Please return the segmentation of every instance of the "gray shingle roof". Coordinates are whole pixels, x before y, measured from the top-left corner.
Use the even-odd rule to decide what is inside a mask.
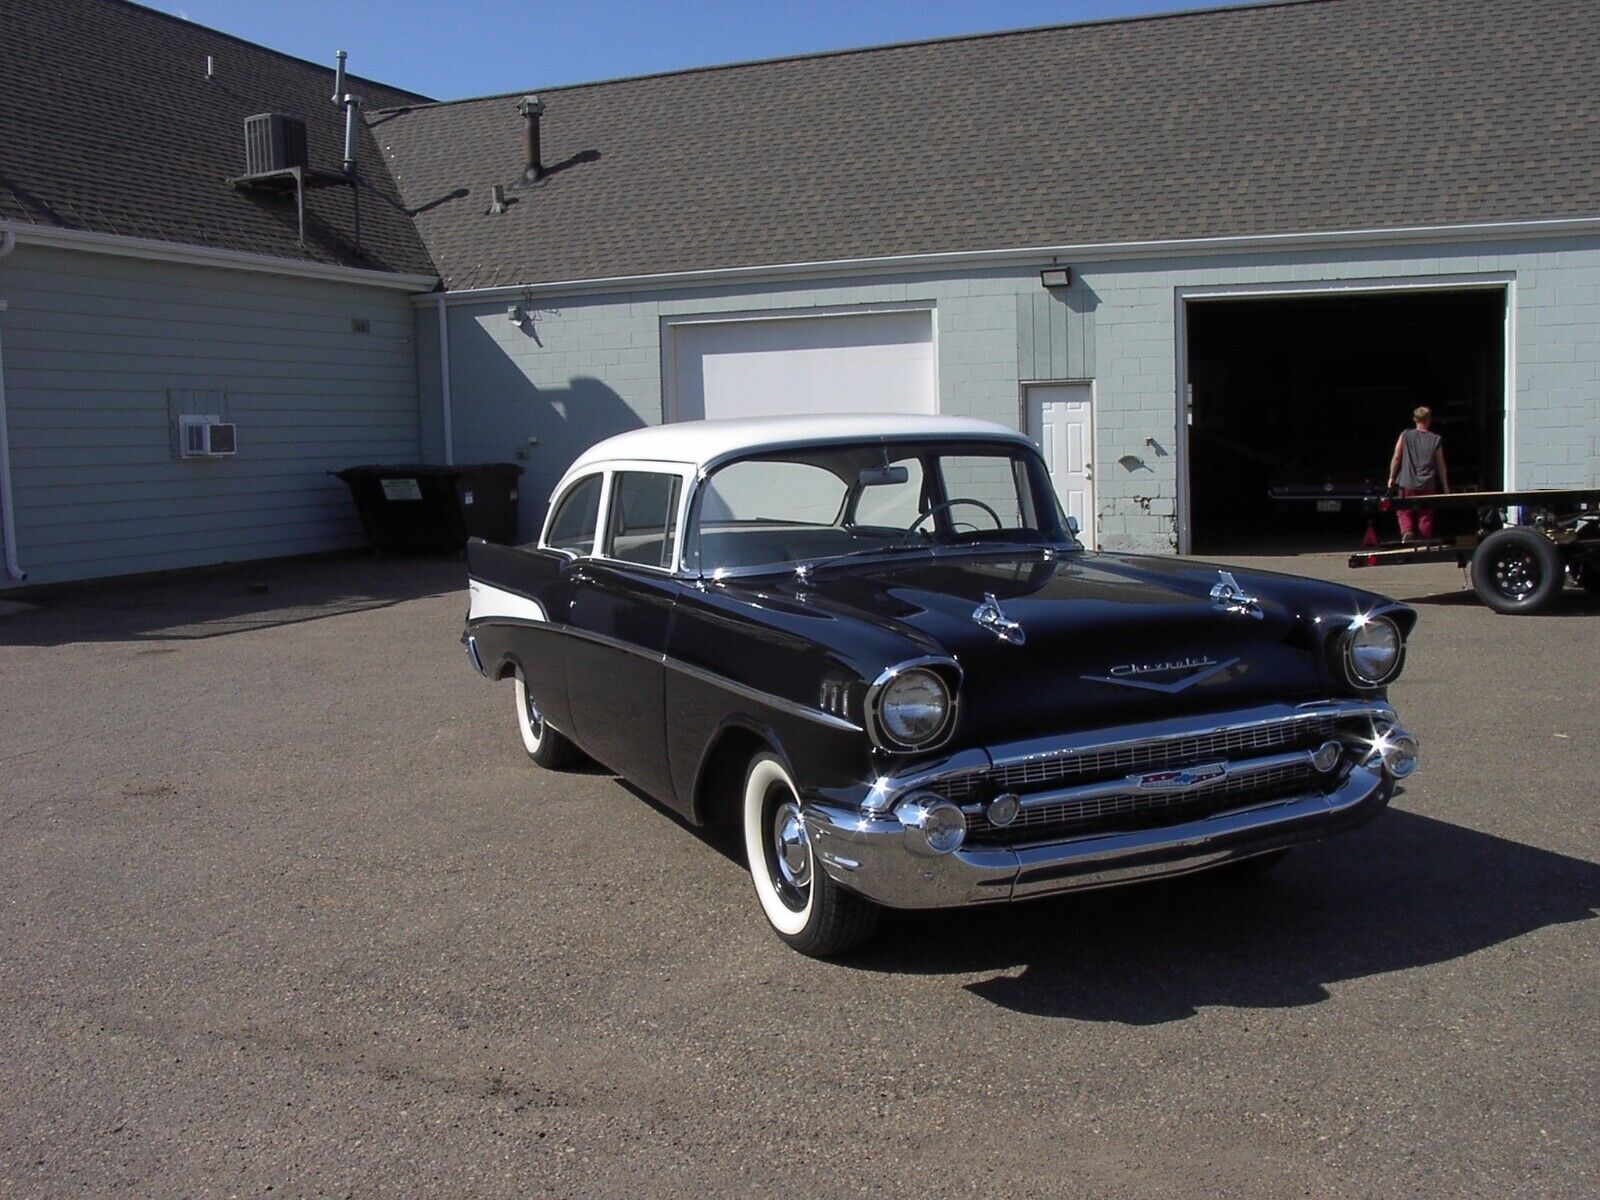
[[[490,184],[516,180],[522,161],[515,95],[371,113],[372,127],[430,252],[450,288],[913,253],[1580,216],[1600,214],[1600,119],[1595,92],[1600,6],[1591,0],[1313,0],[985,36],[742,65],[543,91],[545,163],[567,163],[498,216],[485,215]]]
[[[307,247],[300,247],[293,202],[237,192],[225,180],[244,173],[243,119],[258,112],[283,111],[306,119],[311,166],[337,170],[342,158],[342,115],[330,102],[334,72],[202,27],[117,0],[4,0],[0,26],[0,219],[409,273],[433,274],[432,264],[368,136],[357,153],[361,181],[361,254],[356,253],[350,188],[339,186],[308,194]],[[421,97],[365,80],[350,79],[350,86],[373,107],[410,103]],[[206,56],[215,58],[216,78],[205,80]]]

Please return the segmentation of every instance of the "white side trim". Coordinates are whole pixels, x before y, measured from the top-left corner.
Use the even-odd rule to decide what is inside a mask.
[[[1600,235],[1600,216],[1589,217],[1331,231],[1122,242],[1050,245],[992,250],[970,250],[863,258],[823,260],[634,275],[584,278],[447,291],[443,302],[450,304],[478,303],[502,297],[523,297],[568,292],[591,293],[609,290],[638,291],[726,281],[779,279],[794,276],[888,273],[943,267],[1043,266],[1067,257],[1094,262],[1156,257],[1371,246],[1403,242],[1479,241],[1492,239]],[[433,296],[413,298],[419,303]]]
[[[525,620],[543,623],[549,620],[545,611],[537,601],[469,578],[469,620],[489,618],[505,618]]]
[[[390,288],[413,293],[430,291],[440,283],[436,276],[397,273],[173,242],[15,222],[0,222],[0,235],[12,236],[21,244],[214,267]]]

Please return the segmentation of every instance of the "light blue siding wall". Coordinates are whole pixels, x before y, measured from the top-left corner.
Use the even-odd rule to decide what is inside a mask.
[[[611,433],[661,419],[664,332],[675,316],[791,310],[797,312],[926,303],[936,312],[940,411],[1021,425],[1023,380],[1086,379],[1094,380],[1097,517],[1101,546],[1170,552],[1177,543],[1179,433],[1177,316],[1184,289],[1493,276],[1511,281],[1513,292],[1513,480],[1519,486],[1594,485],[1600,472],[1600,239],[1567,238],[1266,254],[1072,262],[1074,282],[1066,293],[1048,293],[1040,286],[1039,265],[935,274],[876,275],[811,282],[537,298],[520,302],[532,319],[515,325],[506,316],[516,297],[448,306],[456,460],[524,458],[523,531],[534,529],[556,478],[582,448]],[[439,445],[436,311],[430,303],[418,315],[425,446]]]
[[[360,544],[360,528],[346,489],[326,472],[356,463],[414,460],[419,450],[413,310],[406,293],[369,287],[22,246],[0,263],[1,316],[17,525],[17,552],[32,584],[328,550]],[[238,455],[227,460],[180,460],[173,455],[168,396],[183,392],[208,394],[238,427]],[[208,406],[206,397],[189,396],[191,411]]]

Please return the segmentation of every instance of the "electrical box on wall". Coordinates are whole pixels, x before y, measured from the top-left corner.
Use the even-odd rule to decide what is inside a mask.
[[[236,450],[236,425],[222,422],[216,416],[200,415],[184,415],[179,418],[179,437],[180,457],[187,458],[222,457],[235,455]]]

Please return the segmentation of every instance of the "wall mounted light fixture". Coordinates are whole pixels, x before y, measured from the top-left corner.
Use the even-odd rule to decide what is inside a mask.
[[[1068,287],[1071,283],[1071,269],[1067,267],[1054,267],[1040,270],[1041,284],[1047,289]]]

